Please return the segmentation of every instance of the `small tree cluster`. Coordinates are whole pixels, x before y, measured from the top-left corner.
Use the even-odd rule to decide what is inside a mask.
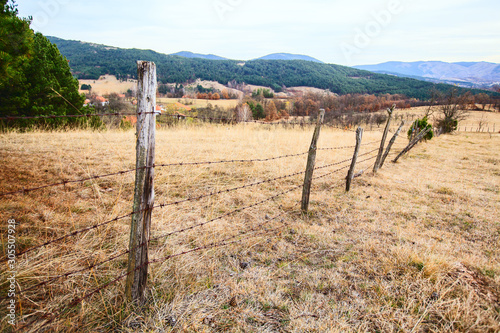
[[[248,101],[247,103],[249,106],[253,116],[253,119],[264,119],[266,116],[264,109],[264,108],[261,103],[256,102],[252,101]]]
[[[92,89],[91,85],[87,84],[82,84],[80,90],[86,90],[90,92]]]
[[[252,98],[256,98],[260,97],[267,98],[274,98],[274,94],[270,89],[260,88],[255,90],[252,93]]]

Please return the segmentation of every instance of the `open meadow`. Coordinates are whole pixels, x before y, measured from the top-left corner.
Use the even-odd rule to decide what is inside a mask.
[[[212,104],[213,107],[217,106],[223,109],[235,108],[241,100],[236,99],[222,100],[209,100],[203,99],[181,98],[157,98],[157,102],[160,104],[165,104],[167,105],[171,104],[180,103],[190,107],[201,108],[205,108]]]
[[[189,125],[157,129],[156,164],[155,173],[155,205],[152,221],[147,303],[139,308],[124,304],[124,279],[116,279],[126,271],[131,217],[116,219],[133,212],[134,172],[9,195],[0,195],[0,228],[2,253],[7,253],[7,220],[16,220],[16,250],[22,251],[97,224],[103,224],[16,257],[16,283],[21,292],[16,299],[20,309],[19,330],[31,332],[125,332],[500,332],[500,133],[463,133],[444,135],[420,144],[395,164],[388,160],[377,174],[372,174],[373,156],[382,135],[380,131],[365,131],[357,169],[365,172],[353,181],[351,192],[345,193],[345,179],[355,143],[355,133],[323,127],[318,148],[344,148],[318,151],[309,214],[300,213],[301,185],[313,129],[309,126],[284,129],[280,126],[255,124],[225,125]],[[135,131],[102,131],[0,133],[0,193],[135,169]],[[1,331],[11,329],[6,320],[7,298],[0,299]],[[403,133],[396,142],[392,157],[408,143]],[[6,296],[9,284],[2,278],[1,295]],[[486,113],[492,122],[499,122],[500,114]],[[227,161],[223,163],[189,165],[190,162]],[[83,301],[73,308],[70,303],[83,297]],[[8,274],[8,265],[2,265],[2,274]]]
[[[136,90],[137,86],[137,80],[130,79],[123,81],[119,80],[113,75],[103,75],[97,80],[89,80],[79,79],[79,85],[86,84],[92,86],[92,93],[103,96],[104,95],[108,95],[114,93],[121,94],[125,94],[129,90]],[[80,93],[88,93],[88,91],[84,91],[80,90]]]

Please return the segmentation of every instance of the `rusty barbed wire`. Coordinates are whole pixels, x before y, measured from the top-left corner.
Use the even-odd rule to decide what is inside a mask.
[[[293,177],[294,176],[301,175],[305,173],[305,171],[301,171],[295,173],[266,180],[253,183],[229,189],[212,192],[207,194],[181,200],[174,202],[163,204],[156,205],[152,208],[164,208],[169,206],[178,205],[187,202],[199,200],[208,197],[231,192],[259,185],[269,183],[275,181]],[[351,161],[351,159],[350,159],[332,164],[326,165],[321,167],[317,167],[313,170],[323,169]]]
[[[74,237],[82,233],[99,228],[117,221],[130,217],[139,212],[133,212],[126,215],[114,218],[114,219],[82,229],[73,232],[65,235],[56,239],[49,241],[37,246],[35,246],[26,250],[16,253],[16,257],[21,255],[26,254],[40,248],[44,247],[71,237]],[[0,261],[0,263],[7,261],[7,257],[3,257]]]
[[[346,169],[350,168],[350,165],[347,165],[347,166],[340,168],[326,174],[319,176],[313,178],[313,180],[321,179],[323,178],[339,172]]]
[[[315,168],[314,170],[324,169],[330,167],[340,165],[344,163],[351,162],[352,160],[352,158],[351,158],[338,162],[334,163],[319,167]],[[360,155],[357,157],[362,157],[370,154],[374,152],[379,150],[378,148],[368,152]]]
[[[223,247],[242,242],[249,239],[261,236],[274,231],[281,231],[281,229],[268,229],[257,235],[253,235],[242,239],[231,241],[231,240],[257,230],[255,227],[242,234],[234,235],[224,240],[215,242],[189,250],[174,254],[161,258],[155,259],[122,274],[113,280],[97,288],[81,297],[74,300],[66,306],[60,307],[57,314],[51,313],[46,313],[40,318],[35,318],[29,323],[20,328],[19,330],[23,330],[29,328],[35,324],[35,322],[51,317],[50,320],[43,324],[41,328],[49,324],[56,319],[60,317],[65,309],[73,308],[85,300],[89,298],[123,279],[129,275],[147,265],[165,261],[173,258],[182,256],[187,254],[209,249]],[[279,218],[285,214],[283,211],[282,213],[264,222],[261,226]]]
[[[21,193],[24,194],[35,191],[52,187],[61,186],[69,184],[81,183],[83,182],[105,178],[117,175],[121,175],[144,169],[149,167],[143,167],[141,168],[131,169],[108,174],[91,176],[89,177],[76,180],[66,180],[52,184],[48,184],[37,187],[25,189],[24,188],[20,190],[10,192],[6,192],[0,193],[0,197],[17,194]]]
[[[301,171],[296,173],[259,182],[245,185],[231,189],[223,190],[200,196],[166,204],[161,204],[145,210],[151,210],[155,208],[164,208],[169,206],[176,205],[186,202],[198,200],[203,198],[220,194],[232,192],[238,190],[263,184],[282,179],[285,179],[305,173],[305,171]],[[40,248],[44,247],[71,237],[74,237],[80,234],[112,223],[122,219],[128,218],[142,211],[137,211],[108,221],[67,234],[54,240],[48,241],[42,244],[23,251],[16,254],[18,256],[28,253]],[[292,191],[286,191],[275,196],[273,196],[256,204],[229,213],[200,225],[202,226],[238,212],[249,209]],[[323,169],[349,162],[352,159],[346,159],[346,160],[315,168],[315,170]],[[178,233],[184,232],[193,229],[188,227],[187,229],[179,231]],[[0,260],[0,262],[5,262],[8,258],[5,257]],[[374,150],[359,156],[364,156],[375,151]],[[172,235],[168,234],[165,237]],[[299,186],[293,189],[299,188]]]
[[[354,145],[350,146],[335,147],[327,148],[318,148],[316,149],[320,151],[323,150],[336,150],[349,149],[357,147]],[[366,143],[359,145],[362,146],[366,146],[378,143],[381,141],[375,141],[373,142]]]
[[[34,119],[48,119],[71,118],[89,118],[93,117],[116,116],[135,116],[147,114],[159,114],[156,112],[141,112],[137,113],[111,113],[91,114],[69,115],[51,115],[29,116],[8,116],[0,117],[0,120],[13,120]]]
[[[165,204],[160,204],[145,210],[151,210],[155,208],[164,208],[169,206],[176,205],[186,202],[198,200],[207,197],[230,192],[267,183],[296,176],[305,173],[305,171],[299,172],[263,181],[245,185],[230,189],[223,190],[192,198],[190,198],[176,202]],[[123,219],[133,216],[135,214],[143,211],[136,211],[120,217],[73,232],[58,238],[20,252],[15,255],[18,256],[31,252],[35,250],[61,241],[68,238],[73,237],[85,232],[99,228],[117,221]],[[289,192],[284,192],[282,193],[264,200],[260,203],[252,205],[242,210],[245,210],[254,207],[262,203],[264,203]],[[347,160],[324,166],[315,169],[322,169],[348,162],[351,159]],[[0,260],[0,262],[5,262],[8,258],[5,257]],[[213,220],[215,221],[232,214],[229,214]],[[237,210],[232,213],[240,212]],[[187,229],[186,231],[191,229]]]
[[[51,319],[42,325],[43,327],[49,324],[54,320],[62,315],[63,310],[75,307],[86,299],[98,293],[121,280],[130,274],[146,265],[162,262],[177,257],[191,253],[198,252],[203,250],[227,246],[245,241],[249,239],[261,236],[274,231],[280,231],[280,229],[272,229],[260,230],[262,226],[285,215],[282,213],[260,224],[249,229],[244,233],[237,234],[221,241],[214,242],[200,247],[164,257],[151,260],[129,272],[122,274],[113,280],[88,293],[81,297],[74,300],[67,306],[60,308],[57,314],[49,313],[44,314],[41,318],[34,318],[34,320],[20,329],[28,328],[38,321],[51,316]],[[114,260],[130,252],[130,249],[99,263],[91,265],[83,269],[77,271],[66,273],[43,282],[27,289],[22,292],[23,293],[52,282],[58,279],[66,277],[86,271],[105,264]],[[243,210],[251,208],[302,187],[302,185],[299,185],[272,197],[262,201],[243,208],[238,209],[228,213],[220,217],[197,225],[201,226]],[[193,226],[172,233],[163,235],[149,240],[148,243],[168,236],[174,233],[178,233],[192,229],[197,226]],[[348,168],[349,165],[326,174],[312,179],[320,179]],[[259,230],[261,232],[258,234],[232,241],[234,239]],[[373,156],[359,162],[361,163],[375,158],[377,156]],[[376,150],[363,154],[366,155],[376,151]],[[145,246],[143,244],[138,246]]]
[[[26,293],[32,290],[43,286],[53,282],[59,279],[67,278],[73,275],[85,272],[104,265],[105,264],[115,260],[129,253],[132,250],[129,249],[113,256],[103,261],[93,264],[81,269],[74,271],[65,273],[51,278],[45,281],[41,282],[26,289],[18,291],[18,294],[21,295]],[[272,218],[266,220],[262,223],[247,230],[244,234],[254,231],[258,231],[258,227],[261,227],[266,224],[281,217],[285,214],[283,211],[282,213]],[[133,248],[135,249],[139,248],[151,242],[150,240]],[[225,241],[241,236],[243,234],[238,234]],[[9,298],[7,297],[0,297],[0,301]],[[298,205],[296,204],[292,208]]]
[[[237,163],[244,163],[265,162],[307,155],[308,151],[307,153],[291,154],[268,158],[250,159],[244,159],[226,160],[214,161],[192,162],[183,162],[163,164],[153,164],[153,168],[159,168],[177,166],[192,166],[209,165]],[[76,180],[65,180],[60,182],[44,185],[37,187],[8,192],[0,193],[0,197],[18,194],[24,194],[43,189],[71,184],[80,183],[91,180],[95,180],[109,177],[117,175],[121,175],[149,168],[152,166],[146,166],[144,167],[136,168],[103,175],[98,175]]]
[[[214,161],[192,162],[182,162],[163,164],[158,164],[152,165],[155,167],[160,167],[183,166],[190,166],[222,164],[229,163],[241,163],[264,162],[273,161],[275,160],[294,157],[303,156],[308,154],[308,152],[304,152],[306,153],[291,154],[268,158],[250,159],[240,159],[226,160]]]
[[[224,218],[249,209],[263,204],[273,200],[288,193],[292,192],[302,187],[302,185],[298,185],[291,188],[276,195],[269,197],[268,198],[247,206],[233,210],[229,212],[212,219],[181,229],[157,236],[153,238],[150,238],[150,241],[156,241],[173,235],[182,233],[198,228],[202,227],[206,225],[222,219]]]
[[[154,206],[153,208],[165,208],[169,206],[178,205],[187,202],[193,201],[200,200],[204,198],[221,194],[228,193],[247,188],[252,187],[263,184],[269,183],[275,181],[293,177],[299,175],[305,174],[305,171],[301,171],[295,173],[266,180],[248,184],[241,186],[229,189],[212,192],[207,194],[189,198],[165,204],[159,204]]]
[[[98,263],[93,264],[85,268],[59,275],[37,284],[23,290],[20,290],[16,293],[20,295],[32,290],[43,286],[62,278],[67,278],[70,276],[88,271],[101,266],[105,264],[115,260],[129,253],[131,250],[127,250]],[[6,299],[10,297],[0,297],[0,301],[1,301]],[[143,246],[144,244],[139,245]]]

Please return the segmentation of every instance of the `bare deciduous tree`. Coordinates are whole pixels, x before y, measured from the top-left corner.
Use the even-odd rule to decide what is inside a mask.
[[[456,131],[458,126],[459,122],[466,119],[468,115],[467,105],[469,104],[470,100],[470,93],[468,92],[462,95],[459,94],[456,89],[452,89],[447,93],[440,93],[438,99],[439,111],[441,118],[437,120],[438,127],[441,127],[443,133],[450,133]]]
[[[242,122],[249,121],[253,119],[251,109],[248,104],[245,103],[243,104],[238,105],[235,111],[236,115],[235,116],[237,122]]]

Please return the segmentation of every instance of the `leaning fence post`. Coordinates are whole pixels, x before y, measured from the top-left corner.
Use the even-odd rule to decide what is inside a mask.
[[[363,134],[363,128],[359,127],[356,132],[356,145],[350,168],[347,176],[346,187],[346,191],[349,192],[352,181],[354,177],[354,173],[358,155],[359,153],[360,148]]]
[[[390,109],[386,109],[389,115],[386,126],[384,130],[379,150],[374,167],[373,172],[376,173],[380,167],[381,160],[384,149],[385,143],[389,130],[393,114],[394,111],[397,105],[393,105]]]
[[[391,150],[392,146],[396,140],[400,133],[404,125],[405,125],[405,121],[402,121],[401,125],[400,126],[394,135],[391,139],[381,160],[380,164],[380,168],[382,168],[387,157]]]
[[[310,193],[312,182],[313,173],[315,166],[315,161],[317,149],[317,142],[319,138],[321,126],[323,122],[325,111],[324,109],[321,109],[318,117],[311,144],[309,151],[304,181],[303,190],[302,196],[301,209],[303,213],[307,213],[309,204]]]
[[[125,294],[128,301],[142,303],[146,286],[148,269],[148,245],[151,221],[151,216],[154,203],[154,174],[155,152],[155,125],[156,87],[157,83],[156,76],[156,65],[152,62],[138,61],[138,92],[136,158],[136,167],[135,190],[133,208],[134,213],[132,217],[130,236],[128,266]]]
[[[399,158],[403,155],[411,150],[427,133],[432,130],[432,127],[429,127],[422,130],[408,145],[405,149],[403,149],[393,161],[393,163],[396,163]]]

